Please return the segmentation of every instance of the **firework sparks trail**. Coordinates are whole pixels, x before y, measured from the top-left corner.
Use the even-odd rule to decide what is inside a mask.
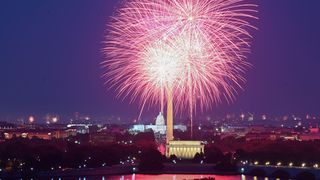
[[[162,111],[168,97],[168,93],[172,92],[176,113],[188,109],[191,115],[198,108],[202,110],[209,108],[225,99],[229,102],[234,100],[237,91],[245,80],[243,77],[245,70],[249,64],[245,61],[245,54],[249,52],[250,29],[254,28],[248,21],[256,16],[256,5],[248,3],[248,0],[126,0],[117,11],[108,26],[108,32],[103,50],[107,58],[102,64],[106,71],[104,76],[108,84],[115,88],[121,97],[130,97],[132,101],[138,100],[144,105],[147,101],[148,105],[160,105]]]

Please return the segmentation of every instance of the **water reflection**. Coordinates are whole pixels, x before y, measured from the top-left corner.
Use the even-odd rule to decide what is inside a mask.
[[[215,180],[281,180],[278,178],[274,178],[260,177],[256,177],[241,175],[227,175],[227,176],[208,174],[210,175],[194,174],[169,174],[153,175],[137,174],[133,174],[131,175],[124,175],[108,176],[104,176],[72,177],[66,177],[44,178],[36,178],[36,180],[76,180],[74,179],[83,180],[151,180],[149,179],[156,180],[192,180],[196,179],[198,180],[204,178],[215,178]],[[24,178],[23,180],[35,180],[31,178],[27,179]],[[22,180],[20,178],[16,180]],[[0,180],[5,180],[3,179],[0,178]]]
[[[217,180],[276,180],[265,177],[256,177],[241,175],[226,176],[218,175],[205,175],[181,174],[176,174],[178,175],[171,174],[151,175],[134,174],[132,175],[112,176],[110,176],[106,179],[115,180],[150,180],[148,179],[157,180],[190,180],[206,178],[214,178]]]

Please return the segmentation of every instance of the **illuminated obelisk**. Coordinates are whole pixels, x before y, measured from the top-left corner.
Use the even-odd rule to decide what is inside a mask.
[[[168,88],[167,91],[167,119],[166,140],[166,157],[168,158],[172,155],[174,155],[179,158],[187,159],[191,159],[198,153],[204,153],[204,146],[201,141],[176,141],[174,140],[173,131],[173,93],[172,89]]]
[[[174,137],[173,136],[173,100],[172,93],[173,93],[171,88],[168,88],[167,96],[168,94],[167,101],[167,118],[166,135],[166,142],[168,145],[169,141],[172,141]]]

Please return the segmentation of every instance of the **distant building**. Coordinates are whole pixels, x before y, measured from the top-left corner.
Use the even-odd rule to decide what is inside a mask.
[[[161,126],[165,125],[165,120],[163,115],[160,111],[159,114],[156,119],[156,123],[155,124],[159,126]]]
[[[56,138],[56,139],[65,138],[69,137],[70,133],[68,131],[60,130],[39,129],[38,129],[14,129],[16,130],[12,130],[4,131],[3,134],[5,139],[11,139],[14,137],[18,137],[27,138],[29,139],[36,138],[50,140]]]
[[[240,126],[229,126],[225,127],[222,127],[221,130],[221,136],[224,137],[230,136],[239,137],[243,137],[249,132],[249,128],[248,127]]]
[[[4,122],[0,122],[0,130],[5,130],[12,129],[16,128],[16,125],[10,123]]]
[[[320,140],[320,133],[312,133],[308,134],[303,134],[299,135],[299,140],[303,141],[307,141]]]
[[[192,159],[198,153],[204,153],[204,146],[201,141],[169,141],[169,144],[167,144],[166,149],[166,156],[169,157],[172,155],[174,155],[178,158],[187,159]]]
[[[136,125],[133,125],[133,128],[130,129],[130,131],[135,132],[144,132],[150,129],[151,131],[152,129],[154,133],[158,133],[162,135],[166,134],[166,129],[165,120],[163,114],[160,112],[158,116],[157,116],[155,121],[155,125],[144,125],[140,124]],[[174,125],[174,129],[178,130],[183,131],[183,132],[187,130],[187,127],[184,125]]]
[[[90,124],[68,124],[67,127],[69,129],[75,129],[77,133],[81,134],[85,134],[89,133],[89,127],[92,125]]]

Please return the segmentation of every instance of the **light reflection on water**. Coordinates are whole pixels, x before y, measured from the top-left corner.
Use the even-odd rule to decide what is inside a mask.
[[[245,176],[246,175],[229,175],[225,176],[219,175],[213,175],[189,174],[169,174],[153,175],[137,174],[133,174],[131,175],[127,175],[105,176],[98,176],[92,177],[94,176],[82,177],[66,177],[44,178],[35,178],[38,180],[193,180],[197,179],[198,180],[202,178],[215,178],[215,180],[275,180],[274,178]],[[32,178],[28,179],[23,178],[23,179],[24,180],[33,180]],[[3,179],[0,178],[0,180],[5,180]],[[276,180],[281,180],[277,178]],[[16,179],[18,180],[22,180],[22,179]]]
[[[225,176],[219,175],[210,175],[192,174],[167,174],[153,175],[137,174],[133,174],[131,175],[121,175],[113,176],[93,177],[88,177],[85,179],[78,179],[81,180],[192,180],[196,179],[198,180],[202,178],[215,178],[215,180],[274,180],[273,178],[261,177],[256,177],[241,175],[229,175]],[[64,180],[72,180],[70,179],[61,179]],[[276,179],[279,180],[281,179]]]

